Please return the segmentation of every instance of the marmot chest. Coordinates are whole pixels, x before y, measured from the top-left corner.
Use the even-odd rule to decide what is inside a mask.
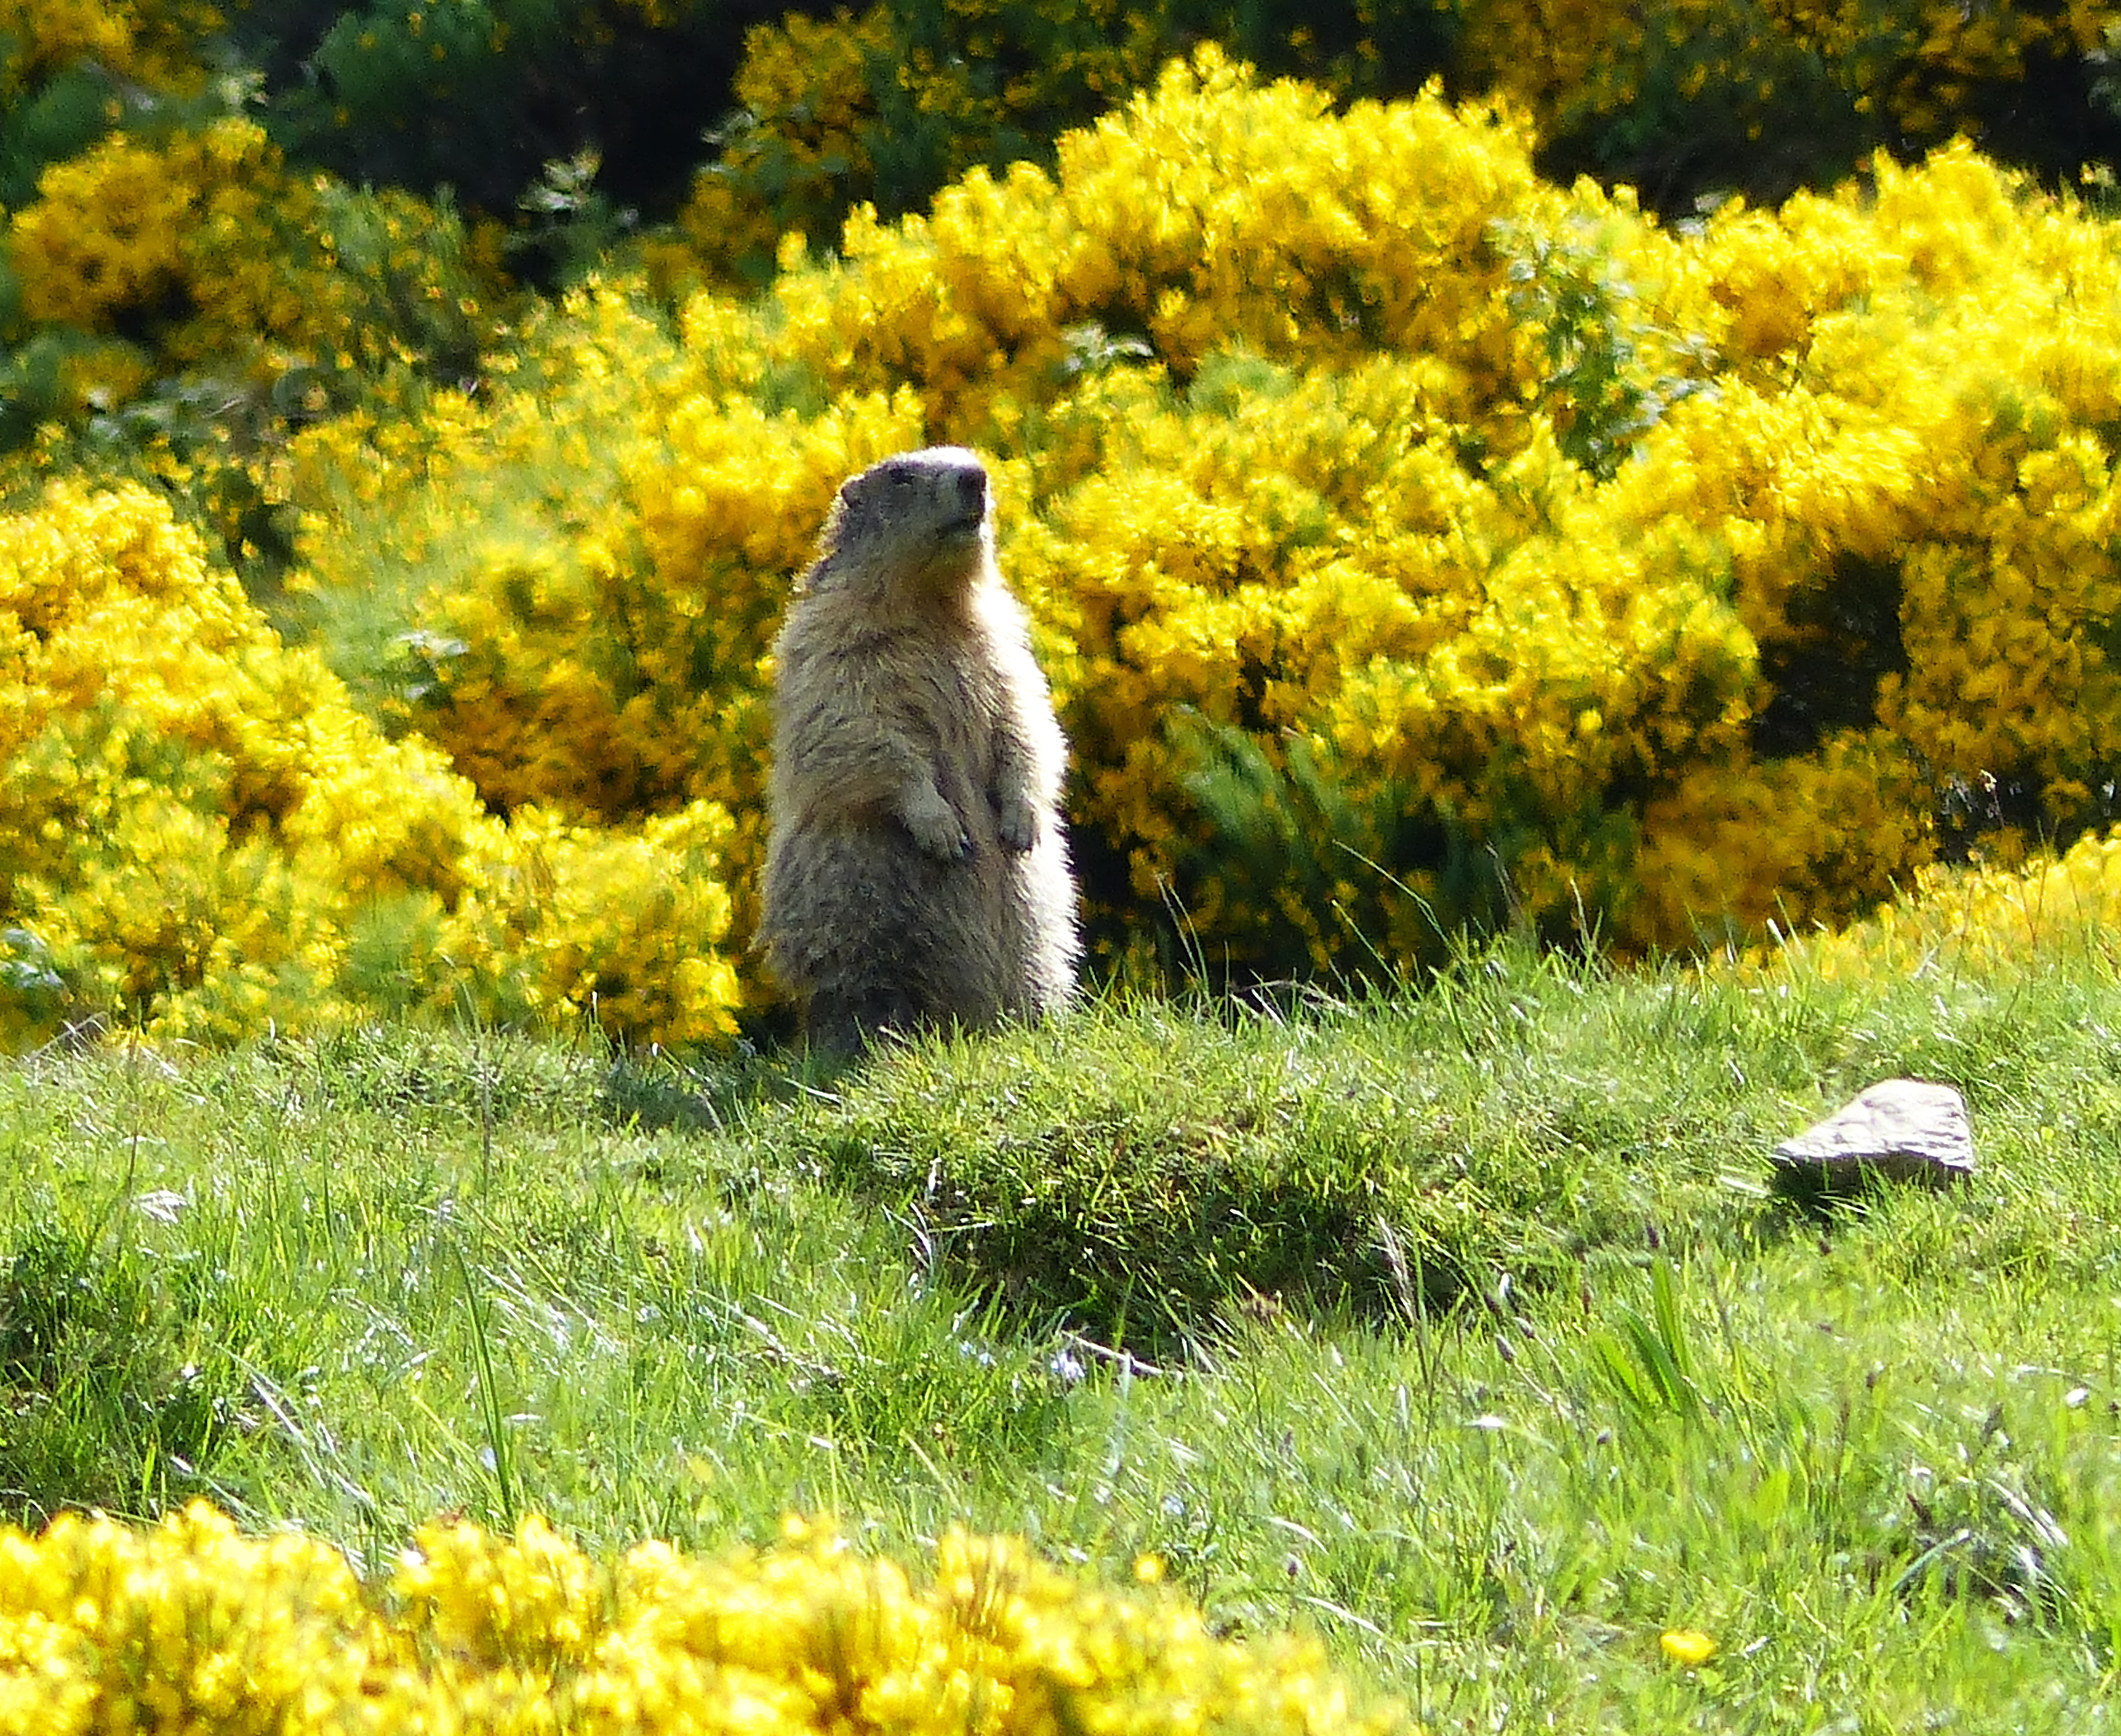
[[[1013,705],[1008,685],[989,648],[977,635],[967,635],[941,641],[925,638],[897,645],[884,653],[886,659],[899,663],[902,679],[883,684],[883,690],[894,697],[901,725],[933,748],[939,763],[983,785],[992,771],[997,738]]]

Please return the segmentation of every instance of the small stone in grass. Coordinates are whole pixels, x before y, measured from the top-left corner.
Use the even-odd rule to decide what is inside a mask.
[[[1868,1180],[1921,1182],[1941,1187],[1970,1179],[1974,1169],[1974,1145],[1964,1101],[1956,1088],[1933,1082],[1895,1079],[1873,1085],[1840,1110],[1778,1145],[1772,1156],[1778,1184],[1800,1194],[1845,1193]]]

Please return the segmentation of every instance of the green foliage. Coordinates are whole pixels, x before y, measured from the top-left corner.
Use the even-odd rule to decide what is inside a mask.
[[[63,68],[29,92],[16,92],[13,100],[0,105],[0,208],[17,209],[34,198],[37,178],[48,165],[79,153],[110,130],[119,104],[117,84],[105,68],[93,63],[79,63]]]
[[[937,190],[977,165],[998,171],[1015,161],[1049,161],[1052,142],[1062,132],[1086,124],[1152,77],[1158,65],[1202,41],[1213,41],[1268,74],[1294,74],[1332,85],[1350,97],[1410,93],[1444,67],[1453,32],[1452,7],[1436,0],[1382,6],[1374,0],[1328,0],[1322,5],[1271,0],[1166,0],[1124,5],[1107,0],[885,0],[886,44],[869,58],[874,124],[864,136],[877,168],[870,198],[886,215],[922,208]]]
[[[1555,8],[1529,0],[1479,0],[1466,7],[1459,76],[1508,91],[1533,106],[1544,137],[1543,167],[1560,179],[1586,172],[1638,188],[1646,203],[1680,217],[1732,192],[1766,204],[1855,174],[1872,152],[1919,153],[1961,133],[1993,155],[2055,182],[2072,178],[2086,162],[2114,157],[2121,134],[2098,92],[2100,9],[2050,5],[1970,8],[1947,0],[1870,0],[1832,7],[1764,0],[1729,4],[1691,0]]]
[[[1666,1415],[1699,1421],[1708,1407],[1696,1380],[1670,1262],[1660,1258],[1652,1264],[1651,1308],[1647,1315],[1631,1306],[1617,1310],[1615,1329],[1593,1335],[1588,1342],[1592,1361],[1605,1374],[1628,1422],[1638,1429]]]
[[[469,209],[508,221],[549,164],[590,156],[599,159],[613,203],[666,212],[681,198],[704,130],[723,109],[747,24],[771,15],[766,0],[374,0],[349,7],[297,0],[252,0],[234,13],[235,40],[265,71],[263,111],[270,128],[293,156],[356,182],[385,183],[428,193],[450,187]]]
[[[1866,152],[1892,142],[1843,67],[1777,20],[1770,6],[1741,4],[1680,11],[1653,19],[1634,44],[1614,44],[1611,53],[1635,80],[1629,100],[1603,112],[1564,99],[1545,155],[1557,176],[1587,171],[1635,187],[1654,208],[1684,214],[1703,196],[1732,188],[1760,202],[1777,202],[1800,187],[1830,185],[1853,171]],[[1873,14],[1912,10],[1890,5],[1866,8]]]
[[[1210,41],[1269,75],[1294,75],[1331,89],[1340,100],[1408,95],[1437,77],[1460,92],[1503,94],[1530,107],[1544,140],[1542,168],[1562,183],[1584,173],[1639,189],[1646,205],[1682,218],[1736,192],[1763,204],[1856,174],[1873,151],[1920,151],[1964,132],[1998,157],[2058,181],[2121,148],[2105,88],[2095,8],[1967,8],[1942,0],[1872,0],[1831,11],[1767,0],[1736,6],[1670,0],[1654,5],[1556,7],[1528,0],[1454,0],[1398,6],[1357,0],[1302,7],[1280,0],[1165,0],[1123,7],[1111,0],[880,0],[857,16],[843,9],[829,22],[791,13],[753,35],[688,224],[710,262],[735,281],[758,283],[771,275],[779,235],[830,235],[864,202],[890,217],[917,212],[967,170],[1052,161],[1054,140],[1105,113],[1163,61]]]
[[[1624,274],[1612,241],[1584,222],[1544,234],[1507,220],[1496,223],[1494,241],[1508,260],[1512,311],[1543,343],[1550,366],[1541,392],[1562,453],[1599,481],[1609,481],[1672,405],[1704,389],[1711,358],[1705,338],[1659,328],[1643,316],[1643,294]]]
[[[1182,861],[1167,916],[1177,930],[1168,944],[1184,957],[1181,972],[1220,987],[1312,979],[1324,956],[1344,983],[1402,981],[1415,967],[1442,964],[1457,937],[1496,935],[1509,924],[1508,863],[1471,840],[1446,804],[1425,807],[1416,794],[1388,778],[1356,789],[1334,766],[1332,751],[1294,735],[1283,741],[1279,762],[1251,733],[1182,710],[1170,725],[1176,748],[1187,766],[1181,779],[1206,835]],[[1189,914],[1207,897],[1226,898],[1250,919],[1218,926],[1212,953],[1191,938]]]
[[[758,282],[771,274],[776,238],[793,230],[820,238],[837,233],[852,209],[865,203],[889,218],[921,211],[940,189],[975,169],[1000,173],[1015,162],[1051,163],[1057,138],[1114,108],[1169,59],[1210,41],[1270,74],[1294,73],[1328,83],[1348,97],[1409,94],[1447,65],[1455,29],[1452,7],[1438,0],[1403,5],[1338,0],[1322,7],[1275,0],[1154,0],[1144,6],[1107,0],[880,0],[855,17],[843,7],[828,24],[793,13],[754,33],[734,84],[733,111],[709,139],[716,148],[686,221],[711,263],[737,281]]]

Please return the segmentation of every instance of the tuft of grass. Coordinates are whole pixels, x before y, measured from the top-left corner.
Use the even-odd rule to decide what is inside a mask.
[[[223,1335],[216,1278],[191,1261],[163,1271],[72,1226],[31,1222],[16,1227],[13,1248],[0,1262],[0,1516],[33,1529],[65,1507],[144,1515],[199,1492],[231,1426],[240,1385]]]

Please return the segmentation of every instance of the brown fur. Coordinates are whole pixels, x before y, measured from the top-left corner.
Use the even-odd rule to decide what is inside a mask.
[[[1058,805],[1066,749],[1018,605],[995,564],[992,503],[984,470],[968,450],[938,447],[885,459],[843,484],[776,645],[775,733],[762,938],[771,970],[801,1006],[812,1047],[838,1054],[857,1053],[874,1032],[953,1026],[973,1030],[1050,1011],[1072,994],[1076,956],[1075,897]]]

